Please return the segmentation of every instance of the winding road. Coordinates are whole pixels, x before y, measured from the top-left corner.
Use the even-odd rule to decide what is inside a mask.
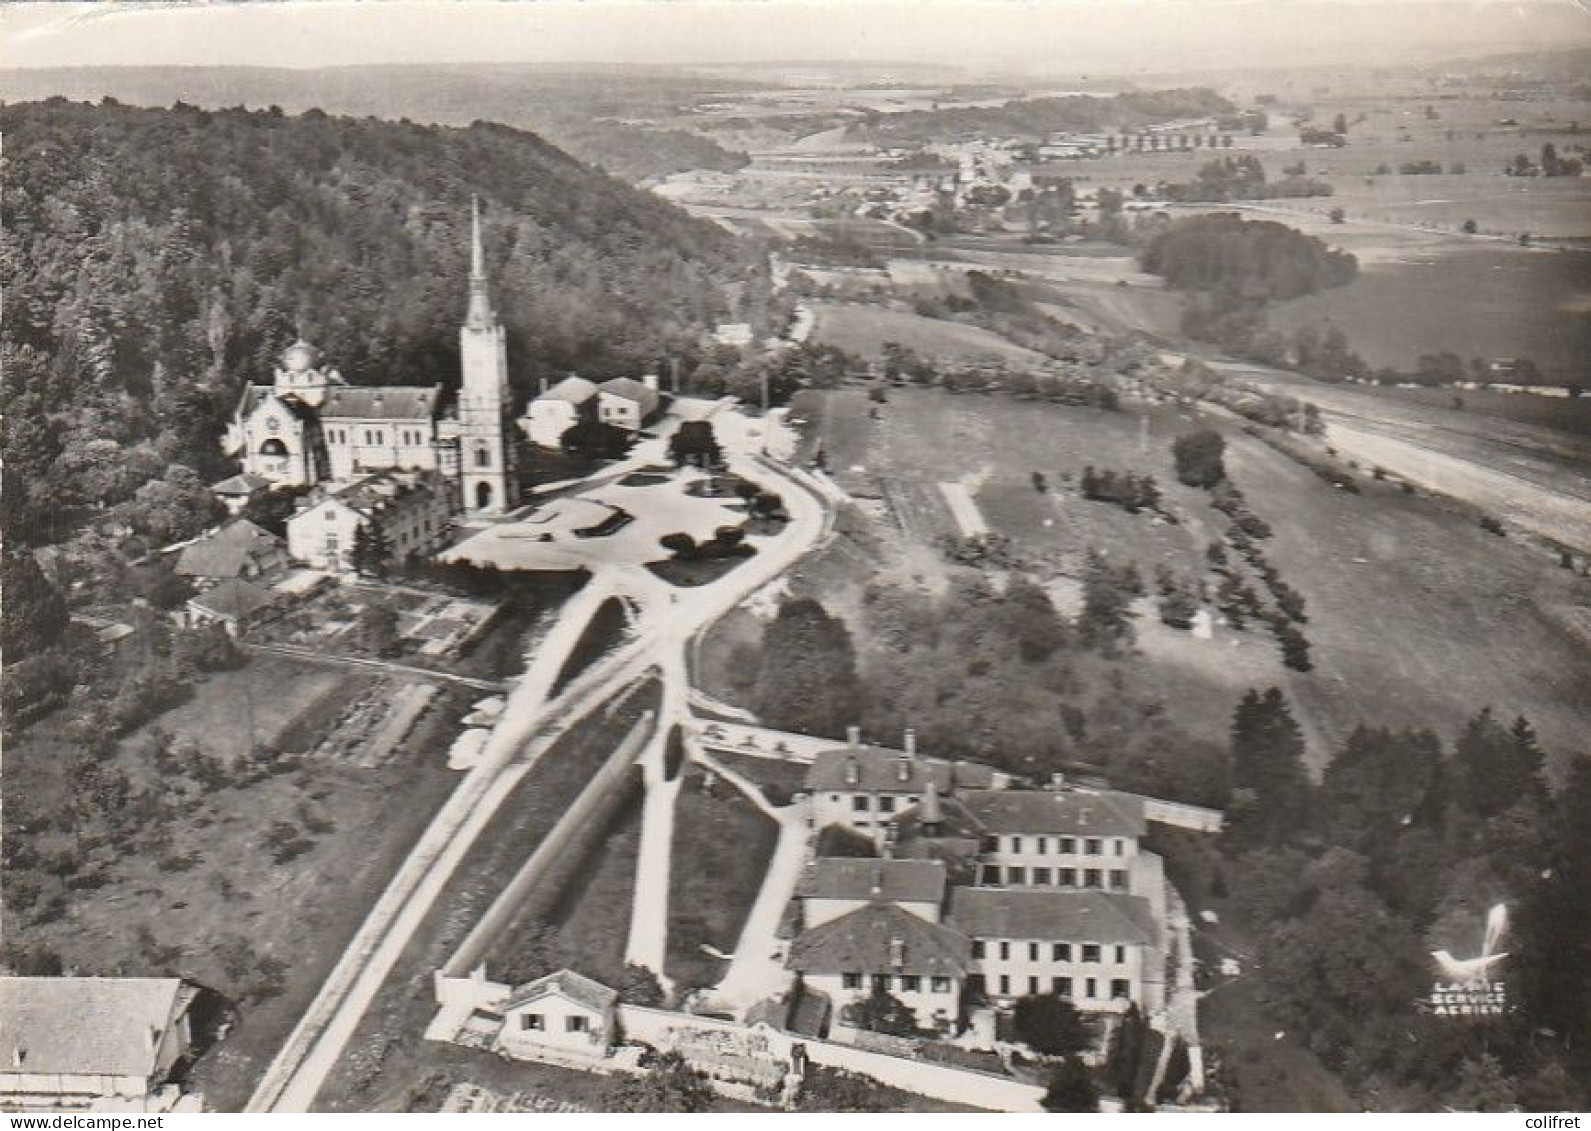
[[[402,952],[464,856],[502,802],[562,732],[654,666],[661,668],[665,685],[665,713],[659,713],[659,735],[639,759],[653,781],[661,764],[661,744],[673,723],[684,720],[688,695],[684,656],[692,639],[759,589],[776,579],[828,535],[830,519],[822,491],[807,478],[760,457],[751,444],[725,444],[730,471],[782,494],[790,520],[782,532],[748,560],[717,581],[680,593],[669,589],[644,570],[598,568],[589,584],[567,605],[511,694],[480,759],[454,790],[389,883],[263,1077],[245,1110],[249,1112],[306,1112]],[[555,696],[552,685],[584,628],[606,597],[628,597],[638,609],[630,640],[590,666]],[[641,954],[654,969],[661,967],[661,954]],[[662,890],[666,916],[666,853]]]

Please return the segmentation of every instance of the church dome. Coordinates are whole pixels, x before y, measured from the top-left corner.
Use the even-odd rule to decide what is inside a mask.
[[[319,360],[320,352],[312,345],[301,338],[283,352],[283,365],[288,371],[294,373],[302,373],[315,367]]]

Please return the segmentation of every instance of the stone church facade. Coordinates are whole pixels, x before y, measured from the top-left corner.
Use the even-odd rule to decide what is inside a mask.
[[[270,383],[246,387],[223,441],[225,451],[239,460],[242,471],[283,488],[347,483],[377,472],[433,471],[455,486],[458,506],[471,511],[499,514],[517,505],[511,391],[508,381],[505,332],[490,302],[478,209],[473,218],[469,303],[460,335],[462,381],[456,404],[449,407],[442,386],[351,386],[302,339],[286,349]]]

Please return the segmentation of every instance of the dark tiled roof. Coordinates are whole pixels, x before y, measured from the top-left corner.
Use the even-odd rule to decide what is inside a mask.
[[[282,539],[247,519],[238,519],[183,548],[179,554],[175,569],[180,574],[193,577],[222,578],[239,577],[249,566],[259,569],[263,560],[281,554],[285,545]]]
[[[931,902],[937,906],[943,899],[946,882],[946,871],[943,865],[933,861],[917,860],[821,857],[808,864],[797,891],[804,898],[855,900],[876,899],[889,902]]]
[[[424,498],[428,501],[448,489],[440,477],[433,473],[414,474],[410,473],[377,472],[356,481],[333,494],[332,498],[368,516],[379,512],[402,500]]]
[[[242,620],[271,604],[275,600],[269,591],[246,580],[230,578],[190,599],[188,604],[227,620]]]
[[[925,830],[922,818],[922,805],[915,805],[899,814],[893,823],[896,831],[898,850],[908,843],[919,840],[946,841],[965,841],[975,852],[983,834],[983,828],[958,798],[950,797],[939,801],[941,819],[929,830]]]
[[[822,751],[817,754],[806,775],[806,787],[808,791],[922,793],[931,777],[942,797],[958,789],[987,789],[992,782],[994,771],[988,766],[966,762],[951,763],[936,759],[908,756],[902,751],[876,746],[861,745]]]
[[[240,415],[247,419],[264,400],[273,399],[284,409],[298,420],[307,424],[313,424],[316,419],[316,410],[292,395],[276,397],[274,385],[250,385],[245,389],[240,406]]]
[[[960,976],[966,972],[970,958],[970,940],[957,932],[927,922],[892,904],[877,902],[804,932],[791,944],[788,967],[803,973],[822,974],[899,972],[904,974]]]
[[[339,386],[327,389],[320,413],[322,419],[392,419],[413,420],[433,418],[437,412],[441,394],[441,386],[383,386],[377,387]]]
[[[621,377],[603,382],[599,387],[600,392],[630,400],[641,405],[648,412],[659,404],[660,396],[657,390],[631,378]]]
[[[1104,943],[1151,943],[1156,937],[1151,908],[1143,897],[1103,892],[1016,888],[954,887],[951,892],[946,922],[972,938],[1077,941]]]
[[[1116,793],[1073,790],[968,790],[959,796],[966,809],[987,833],[1038,834],[1053,833],[1083,836],[1142,837],[1145,826],[1142,801]]]
[[[506,1011],[548,994],[558,994],[597,1010],[605,1010],[617,1002],[617,991],[572,970],[564,969],[516,987],[503,1007]]]
[[[0,977],[0,1073],[125,1076],[146,1079],[154,1075],[158,1039],[192,999],[191,988],[176,978]]]
[[[225,496],[247,496],[271,486],[271,480],[249,473],[242,473],[222,480],[212,485],[210,489],[214,493]]]

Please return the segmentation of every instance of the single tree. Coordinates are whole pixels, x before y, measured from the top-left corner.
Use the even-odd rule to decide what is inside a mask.
[[[1189,486],[1212,488],[1226,477],[1223,458],[1225,443],[1219,433],[1209,429],[1202,429],[1178,437],[1172,445],[1178,479]]]
[[[1047,1055],[1070,1056],[1081,1052],[1090,1045],[1092,1038],[1087,1025],[1071,1002],[1055,994],[1026,995],[1015,1002],[1012,1017],[1013,1029],[1017,1037],[1036,1051]]]
[[[1099,1091],[1090,1072],[1079,1058],[1069,1057],[1051,1075],[1047,1089],[1041,1101],[1042,1105],[1048,1112],[1095,1113],[1099,1110]]]
[[[1231,740],[1234,788],[1252,790],[1253,803],[1234,813],[1228,829],[1233,842],[1240,845],[1276,844],[1292,838],[1304,830],[1311,788],[1304,761],[1305,747],[1301,730],[1280,690],[1273,687],[1263,693],[1250,689],[1235,711]]]

